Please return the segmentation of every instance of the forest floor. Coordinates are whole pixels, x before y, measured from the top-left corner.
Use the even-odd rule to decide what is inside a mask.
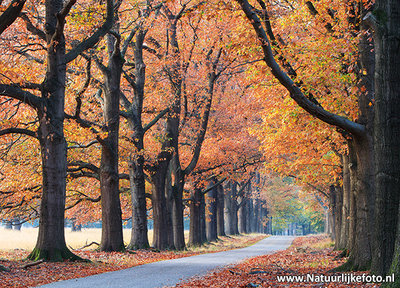
[[[333,268],[337,267],[344,263],[347,259],[338,257],[340,251],[333,251],[333,244],[327,236],[319,235],[315,236],[308,236],[296,238],[288,249],[277,252],[273,254],[251,258],[239,264],[222,269],[216,270],[205,276],[194,278],[188,281],[183,282],[174,287],[186,288],[189,287],[203,287],[224,288],[233,287],[237,288],[254,287],[308,287],[321,288],[344,287],[378,287],[378,284],[370,283],[355,282],[351,275],[356,276],[368,275],[368,271],[339,273],[330,272]],[[278,277],[282,276],[303,276],[304,282],[289,281],[278,282]],[[335,277],[341,275],[345,282],[339,281]],[[314,276],[314,281],[306,278],[308,274]],[[323,277],[317,277],[323,275]]]
[[[191,256],[205,253],[216,252],[246,247],[255,243],[264,238],[267,235],[253,234],[235,236],[222,237],[216,242],[212,242],[200,247],[194,248],[190,248],[186,251],[163,251],[159,252],[155,250],[138,250],[122,253],[112,253],[98,252],[94,250],[74,250],[73,252],[83,258],[91,260],[91,263],[66,262],[58,263],[41,263],[37,265],[23,268],[33,262],[25,260],[29,253],[29,250],[17,249],[5,251],[0,251],[0,264],[11,270],[8,272],[0,272],[0,287],[32,287],[58,281],[93,275],[106,272],[120,270],[148,263],[159,261]]]

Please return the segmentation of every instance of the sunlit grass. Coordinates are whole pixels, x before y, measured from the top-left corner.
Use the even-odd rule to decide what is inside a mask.
[[[193,247],[188,247],[188,250],[195,252],[201,252],[199,253],[208,252],[212,252],[240,248],[249,246],[259,241],[268,235],[262,234],[251,233],[251,234],[232,235],[219,237],[218,241],[210,242],[206,243],[201,246]]]
[[[21,231],[0,228],[0,250],[10,250],[17,249],[32,250],[36,243],[38,232],[38,228],[26,228],[22,227]],[[77,249],[82,247],[93,242],[100,243],[101,237],[101,228],[90,228],[86,229],[84,227],[81,232],[71,232],[71,228],[65,228],[65,235],[67,246]],[[124,241],[126,244],[129,243],[131,236],[131,229],[124,229],[123,232],[124,237]],[[152,236],[152,231],[149,231],[149,239],[151,242]],[[93,249],[97,247],[94,245],[88,248]]]
[[[38,231],[38,228],[27,228],[23,227],[20,231],[5,229],[1,226],[0,231],[0,251],[8,251],[16,249],[21,249],[29,251],[33,249],[36,243]],[[225,250],[243,247],[251,245],[265,237],[265,235],[255,234],[247,234],[243,235],[235,235],[220,237],[216,242],[206,243],[199,247],[188,247],[189,251],[204,253],[202,252],[209,252]],[[67,246],[73,249],[78,249],[93,242],[101,243],[101,228],[84,228],[79,232],[71,232],[71,228],[65,228],[65,235]],[[131,229],[124,229],[123,232],[125,245],[129,243],[131,236]],[[150,243],[152,242],[153,232],[151,229],[148,234]],[[92,245],[86,249],[95,249],[97,245]],[[188,231],[185,231],[185,238],[188,239]]]
[[[328,238],[322,240],[317,242],[310,245],[310,248],[317,250],[321,250],[324,249],[334,247],[335,244],[333,240],[332,242],[332,239],[328,237]]]

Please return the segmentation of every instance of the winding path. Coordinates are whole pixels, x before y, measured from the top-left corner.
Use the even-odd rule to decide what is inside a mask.
[[[282,236],[271,236],[249,247],[222,252],[205,254],[177,259],[163,261],[142,265],[127,269],[95,275],[87,277],[62,281],[40,286],[42,288],[55,288],[59,287],[78,288],[105,288],[128,287],[147,288],[168,286],[172,286],[183,280],[196,276],[203,275],[211,270],[241,261],[247,258],[261,255],[270,254],[276,251],[285,249],[289,247],[294,237]]]

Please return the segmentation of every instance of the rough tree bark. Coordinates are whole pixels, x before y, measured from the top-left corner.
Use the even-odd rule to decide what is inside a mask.
[[[225,232],[224,223],[224,190],[223,185],[218,185],[217,196],[217,232],[218,236],[226,236]]]
[[[391,272],[398,274],[400,270],[400,232],[398,227],[399,207],[400,183],[400,120],[399,116],[400,106],[400,60],[399,56],[400,22],[400,6],[398,1],[390,0],[376,0],[373,13],[368,14],[365,19],[373,30],[375,47],[375,58],[376,62],[375,81],[375,127],[374,132],[376,165],[375,166],[376,202],[376,215],[374,248],[376,252],[373,259],[372,272],[379,274],[386,274],[391,261]],[[399,287],[400,280],[397,276],[395,282],[386,285],[392,287]],[[397,234],[394,232],[397,226]]]
[[[152,187],[152,196],[153,218],[154,223],[153,230],[153,247],[162,250],[173,247],[169,247],[168,238],[167,224],[166,222],[167,218],[167,214],[165,194],[165,182],[169,163],[171,154],[163,149],[159,154],[157,163],[150,172],[150,176]]]
[[[256,198],[253,202],[254,202],[253,207],[254,205],[254,222],[253,231],[259,233],[260,231],[259,227],[261,226],[259,225],[260,219],[260,213],[259,215],[260,209],[260,199]]]
[[[217,232],[217,187],[213,187],[211,190],[206,193],[206,229],[207,241],[211,242],[212,241],[216,241],[218,237]],[[210,188],[216,184],[214,179],[213,181],[212,181],[208,184],[207,188]]]
[[[147,224],[146,193],[145,188],[144,157],[143,153],[144,147],[144,136],[146,129],[143,128],[142,119],[142,109],[143,105],[146,68],[143,58],[143,45],[147,30],[139,28],[135,36],[135,40],[133,46],[135,66],[134,77],[126,76],[134,88],[134,98],[132,103],[127,103],[128,115],[127,116],[129,127],[133,133],[131,137],[136,151],[130,155],[129,164],[129,171],[132,207],[132,222],[131,239],[127,249],[144,249],[149,247]]]
[[[204,238],[202,234],[202,225],[201,220],[202,216],[201,215],[203,210],[204,202],[204,195],[199,187],[195,187],[191,198],[189,203],[190,215],[190,224],[189,237],[188,246],[201,246],[204,242]]]
[[[224,190],[225,190],[224,204],[224,217],[225,231],[227,235],[233,235],[235,234],[234,227],[234,223],[232,207],[233,196],[233,192],[234,186],[237,184],[230,181],[229,181]]]
[[[172,182],[172,171],[174,168],[174,156],[169,163],[168,170],[166,176],[165,188],[166,210],[166,225],[167,237],[168,247],[175,248],[174,241],[174,235],[175,237],[174,229],[174,225],[180,225],[176,221],[179,216],[174,210],[176,208],[174,202],[177,196],[175,189],[177,188]],[[183,219],[182,222],[183,224]]]
[[[334,188],[336,196],[336,204],[334,208],[335,220],[335,248],[337,250],[339,250],[339,243],[341,242],[341,238],[342,232],[341,234],[342,222],[342,218],[343,198],[343,191],[342,187],[338,185],[334,185]]]
[[[148,30],[144,28],[143,22],[147,19],[150,13],[149,7],[146,7],[139,12],[141,16],[137,28],[133,29],[124,43],[122,54],[125,56],[128,46],[132,47],[134,55],[134,75],[129,75],[128,73],[124,73],[125,78],[134,90],[134,97],[131,103],[126,97],[121,98],[125,109],[121,115],[127,119],[130,130],[132,131],[131,140],[134,146],[134,150],[131,154],[129,160],[129,173],[131,194],[132,206],[132,223],[131,238],[128,249],[144,249],[149,247],[147,223],[146,195],[145,186],[145,176],[144,167],[145,161],[143,153],[144,149],[144,134],[163,117],[167,113],[168,109],[162,111],[150,122],[144,126],[142,120],[143,104],[145,91],[146,73],[146,67],[143,56],[144,42]],[[131,39],[135,39],[131,45],[130,46]]]
[[[337,244],[337,249],[348,249],[346,241],[349,237],[349,225],[350,195],[350,180],[349,163],[349,159],[348,155],[342,155],[343,162],[342,160],[343,166],[343,202],[341,214],[342,221],[341,224],[341,231],[340,240]]]
[[[248,232],[248,228],[247,224],[249,215],[248,214],[248,199],[246,195],[242,195],[244,196],[240,196],[240,202],[238,212],[238,232],[241,234],[247,234]]]
[[[118,162],[119,154],[118,150],[119,130],[119,122],[120,112],[119,108],[120,100],[120,86],[122,70],[124,61],[120,49],[120,36],[117,35],[117,39],[115,41],[111,39],[112,35],[108,37],[108,43],[110,48],[109,61],[107,68],[100,63],[99,64],[104,76],[104,103],[103,108],[104,126],[104,130],[107,134],[106,138],[97,137],[102,147],[100,167],[99,171],[102,214],[102,235],[100,247],[100,251],[122,251],[125,249],[123,240],[122,225],[122,216],[119,193],[119,177]]]
[[[39,118],[39,127],[38,134],[41,150],[43,178],[42,182],[43,188],[40,213],[39,232],[37,242],[34,249],[28,257],[30,260],[37,260],[41,259],[53,261],[61,261],[64,259],[79,259],[66,246],[64,232],[64,215],[66,188],[66,177],[67,161],[66,157],[67,149],[63,128],[65,95],[66,70],[65,51],[65,41],[63,30],[65,19],[74,2],[70,2],[63,8],[63,1],[59,0],[48,0],[46,3],[46,35],[48,47],[47,56],[47,70],[45,79],[43,83],[44,88],[42,92],[43,105],[38,112]]]

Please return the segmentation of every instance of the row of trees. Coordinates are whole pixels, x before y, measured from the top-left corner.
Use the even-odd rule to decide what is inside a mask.
[[[398,91],[399,76],[396,58],[398,54],[391,39],[397,35],[394,28],[399,22],[398,12],[399,5],[393,1],[318,1],[320,2],[307,1],[304,6],[278,7],[259,1],[253,3],[237,0],[252,26],[252,30],[257,36],[258,46],[275,79],[286,89],[288,95],[303,109],[309,114],[336,128],[346,142],[344,149],[337,149],[339,144],[326,137],[325,142],[330,142],[332,151],[336,153],[343,168],[342,183],[336,186],[334,182],[324,191],[331,198],[332,208],[335,212],[337,242],[337,247],[350,249],[350,257],[348,263],[342,268],[351,269],[371,269],[374,274],[385,274],[390,270],[398,272],[398,254],[396,246],[398,217],[398,190],[399,160],[398,141],[399,127],[395,110],[398,109],[399,98]],[[317,35],[327,43],[331,43],[335,39],[346,39],[349,46],[355,40],[354,59],[349,64],[344,50],[336,52],[336,61],[341,67],[336,72],[343,79],[349,78],[349,72],[355,71],[353,85],[359,90],[349,90],[349,87],[337,86],[342,89],[341,93],[349,95],[351,91],[355,93],[358,113],[354,116],[351,110],[336,112],[333,105],[329,104],[331,112],[324,109],[326,99],[331,99],[338,103],[345,104],[330,85],[330,81],[309,85],[322,76],[318,75],[317,79],[309,79],[302,74],[302,68],[296,68],[303,60],[312,61],[299,52],[299,35],[295,27],[289,34],[276,34],[273,25],[273,15],[293,15],[297,9],[308,12],[308,19],[319,19],[319,25],[314,26],[315,30],[311,32],[309,22],[301,26],[308,38]],[[319,70],[325,65],[317,63],[313,69],[329,73],[327,70]],[[307,178],[303,178],[306,184],[312,185]]]

